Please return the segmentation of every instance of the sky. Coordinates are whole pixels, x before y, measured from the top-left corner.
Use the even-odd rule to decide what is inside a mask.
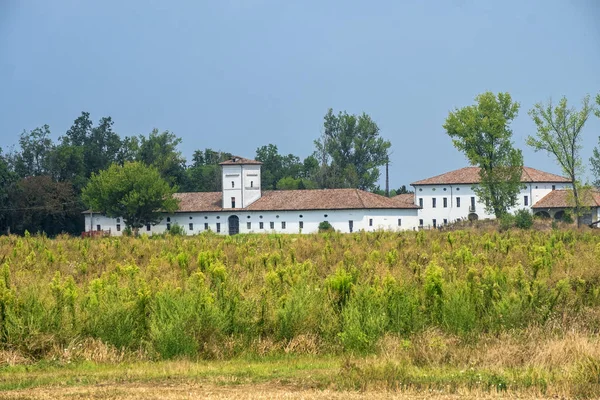
[[[535,153],[524,144],[527,136],[535,133],[535,126],[526,112],[537,102],[564,97],[577,107],[584,95],[600,93],[600,0],[425,0],[421,1],[287,0],[114,0],[92,1],[70,0],[0,0],[0,146],[6,151],[16,144],[20,133],[48,123],[55,141],[84,110],[96,121],[108,115],[115,121],[114,130],[122,136],[149,134],[153,128],[170,131],[182,138],[181,152],[189,159],[195,149],[214,148],[252,159],[258,146],[274,143],[282,154],[294,153],[303,159],[314,151],[313,141],[321,135],[327,110],[369,114],[379,125],[382,136],[392,142],[390,184],[392,188],[468,165],[464,155],[454,148],[442,125],[451,110],[474,103],[474,98],[484,91],[507,92],[522,106],[513,124],[514,144],[523,150],[526,165],[558,174],[560,169],[548,154]],[[592,117],[584,129],[582,156],[586,165],[600,134],[600,119]]]

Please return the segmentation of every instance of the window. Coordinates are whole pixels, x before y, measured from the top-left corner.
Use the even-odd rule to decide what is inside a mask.
[[[471,197],[471,208],[474,209],[475,209],[475,197]]]
[[[443,207],[446,208],[447,208],[448,204],[447,203],[447,199],[445,196],[443,199]]]
[[[270,229],[274,229],[274,223],[272,220],[270,223]]]
[[[101,229],[101,225],[97,225],[97,231],[100,231]]]
[[[299,221],[299,228],[302,229],[303,229],[303,221]]]
[[[353,231],[353,222],[351,219],[349,222],[349,232],[352,233]]]
[[[419,224],[422,228],[423,224],[423,219],[419,219]]]
[[[437,223],[436,219],[434,219],[432,220],[433,228],[435,229],[437,227]]]
[[[146,225],[146,230],[149,231],[151,230],[151,225],[149,224]]]
[[[117,218],[116,222],[119,223],[121,222],[120,218]]]
[[[221,225],[220,223],[216,223],[216,232],[219,233],[220,233],[220,225]]]
[[[432,198],[432,208],[436,208],[436,198]]]
[[[122,225],[118,224],[116,226],[117,231],[120,231],[121,230],[121,226]]]
[[[369,219],[369,226],[373,226],[373,219]]]
[[[167,217],[166,221],[169,222],[171,222],[171,218],[169,217]]]
[[[555,190],[556,188],[556,186],[554,185],[552,185],[552,190]]]
[[[231,205],[232,208],[236,208],[236,201],[235,197],[231,197],[231,203],[232,207]]]
[[[250,187],[253,187],[253,181],[250,181]]]
[[[460,208],[460,197],[456,197],[456,207],[459,208]]]
[[[401,219],[398,219],[398,226],[401,226]]]
[[[528,196],[524,196],[524,205],[527,206],[529,205]]]
[[[231,187],[234,188],[235,186],[234,181],[231,181]]]
[[[168,230],[170,230],[171,226],[171,224],[169,223],[167,223],[166,228]]]
[[[422,209],[423,205],[423,198],[419,198],[419,207],[421,207]]]
[[[250,230],[251,228],[251,222],[247,222],[247,229]]]
[[[209,224],[208,223],[204,223],[204,230],[208,230],[209,228]]]
[[[193,223],[189,223],[189,230],[192,231],[193,231]]]
[[[259,222],[259,229],[264,229],[264,224],[261,220],[261,222]]]
[[[282,229],[286,229],[286,222],[284,221],[281,222],[281,227]]]
[[[443,224],[446,225],[447,225],[448,221],[447,223],[447,219],[443,219]]]

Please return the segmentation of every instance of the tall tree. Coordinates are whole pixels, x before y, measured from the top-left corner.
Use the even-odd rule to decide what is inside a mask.
[[[19,138],[20,151],[12,155],[12,162],[14,170],[19,177],[37,176],[41,175],[48,174],[50,169],[50,155],[53,149],[53,144],[50,135],[50,129],[48,125],[36,128],[29,132],[24,131]]]
[[[365,113],[358,116],[349,114],[345,112],[339,112],[336,116],[330,108],[324,118],[324,131],[320,139],[315,142],[316,149],[315,156],[321,163],[320,183],[322,187],[355,187],[365,190],[374,189],[380,174],[379,167],[385,165],[391,143],[380,136],[377,124]]]
[[[6,232],[8,228],[8,224],[11,213],[11,200],[10,196],[12,187],[16,180],[16,176],[9,166],[8,162],[2,153],[2,149],[0,147],[0,221],[0,232]]]
[[[594,177],[594,181],[593,183],[597,188],[600,187],[600,151],[598,147],[593,148],[593,154],[590,160],[591,165],[592,173]],[[597,106],[594,110],[594,114],[600,119],[600,93],[596,97]],[[598,139],[600,145],[600,136]]]
[[[554,157],[564,173],[572,182],[573,197],[576,215],[580,216],[583,210],[580,192],[582,188],[580,177],[582,170],[582,162],[580,154],[582,134],[582,130],[594,108],[590,103],[590,96],[586,95],[582,101],[582,106],[580,110],[568,106],[566,97],[562,97],[556,107],[550,98],[547,103],[536,103],[529,113],[537,128],[536,136],[528,136],[526,143],[536,151],[545,151]]]
[[[82,208],[79,200],[70,182],[56,182],[49,176],[30,176],[22,179],[15,184],[10,194],[10,202],[12,209],[12,214],[10,220],[11,232],[22,233],[26,230],[30,232],[44,232],[49,235],[53,235],[61,233],[77,233],[81,231],[81,214]]]
[[[163,212],[174,212],[178,206],[178,201],[172,196],[177,187],[170,187],[167,181],[163,179],[157,168],[145,165],[139,162],[128,162],[123,165],[113,164],[107,169],[93,175],[82,193],[82,198],[86,205],[95,211],[113,218],[122,217],[126,225],[136,231],[141,227],[147,224],[156,224],[161,220]]]
[[[510,123],[518,115],[519,103],[513,102],[509,93],[499,93],[495,95],[491,92],[486,92],[475,97],[476,104],[458,109],[450,113],[443,126],[447,133],[452,139],[454,146],[465,154],[471,165],[480,167],[480,185],[472,188],[483,201],[487,212],[493,213],[497,218],[506,213],[508,209],[516,204],[520,186],[523,163],[523,159],[521,151],[513,147]]]
[[[219,163],[230,159],[232,155],[226,152],[216,151],[208,148],[204,150],[196,150],[192,157],[192,164],[186,170],[186,177],[185,184],[181,186],[183,191],[213,192],[222,190],[222,177]]]
[[[136,160],[150,166],[154,166],[160,173],[163,178],[173,185],[179,185],[185,181],[185,169],[186,161],[182,154],[178,149],[181,139],[174,134],[168,131],[159,133],[158,129],[154,129],[147,138],[142,135],[139,138],[139,150]]]
[[[279,154],[277,145],[270,144],[257,148],[256,153],[256,160],[263,162],[261,173],[261,182],[262,188],[267,190],[282,189],[289,189],[298,188],[303,171],[303,164],[298,157],[292,154],[284,155]],[[284,183],[277,185],[283,178],[290,178],[291,180],[287,179]]]

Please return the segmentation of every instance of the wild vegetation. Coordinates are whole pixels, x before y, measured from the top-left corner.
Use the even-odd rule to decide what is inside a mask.
[[[526,391],[596,397],[600,394],[600,270],[600,235],[594,232],[565,230],[525,231],[510,229],[505,231],[387,232],[344,234],[329,232],[316,235],[242,235],[227,237],[205,234],[191,237],[167,236],[90,239],[0,236],[0,361],[6,388],[25,386],[21,364],[60,366],[79,361],[114,363],[165,362],[169,360],[249,360],[303,357],[335,361],[335,372],[314,372],[310,385],[351,389],[416,389]],[[28,375],[42,367],[27,366]]]

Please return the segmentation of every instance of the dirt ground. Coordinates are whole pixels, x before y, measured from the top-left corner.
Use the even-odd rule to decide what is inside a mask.
[[[374,391],[364,392],[343,392],[328,390],[305,389],[275,384],[258,384],[225,386],[210,384],[178,383],[136,383],[134,384],[115,384],[69,387],[40,387],[31,389],[0,392],[0,399],[14,400],[37,399],[43,400],[66,399],[90,399],[99,400],[106,399],[143,400],[218,399],[337,399],[349,400],[366,398],[371,399],[424,399],[447,400],[470,399],[531,399],[544,398],[530,395],[524,397],[513,394],[497,394],[468,392],[455,394],[419,393],[378,392]]]

